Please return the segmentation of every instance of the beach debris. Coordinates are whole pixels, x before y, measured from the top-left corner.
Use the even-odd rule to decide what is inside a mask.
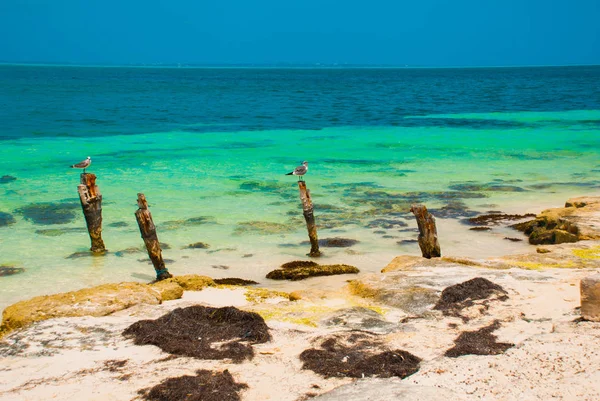
[[[14,217],[14,216],[9,213],[4,212],[0,211],[0,227],[11,225],[17,222]]]
[[[600,322],[600,274],[595,274],[584,278],[580,280],[581,307],[581,315],[584,320]]]
[[[91,243],[90,251],[94,253],[105,253],[106,249],[102,237],[102,196],[96,183],[96,175],[89,173],[85,173],[85,169],[92,162],[88,156],[88,163],[81,167],[84,171],[80,176],[80,184],[77,188]],[[71,166],[76,167],[77,165]]]
[[[305,181],[299,179],[298,184],[299,191],[301,202],[302,200],[303,213],[306,223],[311,248],[308,256],[313,257],[318,257],[322,255],[319,249],[319,243],[315,221],[312,202],[310,192],[307,188]],[[308,169],[307,162],[304,162],[304,169],[302,167],[297,167],[292,174],[299,175],[304,175]]]
[[[486,301],[497,300],[504,301],[508,299],[507,292],[499,285],[494,283],[487,279],[480,277],[476,277],[467,281],[448,287],[443,290],[440,298],[433,309],[442,311],[444,315],[449,316],[461,317],[464,321],[469,319],[461,315],[461,310],[475,305],[475,301],[482,300]],[[487,302],[483,302],[482,305],[487,309]]]
[[[165,265],[165,263],[162,257],[162,253],[155,226],[153,222],[151,213],[148,209],[148,204],[144,194],[139,192],[137,201],[139,209],[135,213],[136,219],[149,256],[156,271],[156,278],[158,281],[172,277]]]
[[[214,282],[219,285],[228,285],[241,286],[254,285],[259,284],[258,282],[251,280],[244,279],[240,278],[223,278],[219,279],[214,279]]]
[[[330,238],[326,238],[318,240],[319,247],[326,247],[341,248],[350,247],[360,242],[360,241],[354,239],[338,237],[334,237]],[[308,241],[303,241],[300,245],[305,245],[309,243]]]
[[[428,212],[426,206],[422,204],[413,204],[410,210],[415,216],[419,230],[418,242],[422,252],[422,256],[429,259],[433,257],[440,257],[441,253],[440,246],[438,241],[435,217]]]
[[[183,249],[206,249],[210,248],[210,245],[206,243],[202,242],[194,242],[196,243],[192,243],[182,248]]]
[[[289,280],[294,281],[306,279],[310,277],[335,275],[344,274],[355,274],[359,273],[359,269],[353,266],[343,264],[325,265],[320,265],[316,263],[306,263],[306,261],[297,261],[284,264],[281,268],[272,271],[267,274],[266,278],[277,280]]]
[[[0,277],[9,276],[21,273],[22,273],[26,270],[24,268],[12,266],[10,265],[0,265]]]
[[[350,331],[329,336],[320,343],[319,348],[313,348],[305,350],[300,354],[300,359],[303,363],[302,369],[311,370],[325,378],[340,377],[352,377],[356,378],[371,377],[389,378],[394,376],[404,378],[416,373],[419,369],[421,359],[406,351],[397,349],[390,351],[376,335],[355,331]]]
[[[2,175],[4,176],[0,177],[0,184],[4,184],[18,180],[17,179],[17,178],[13,176],[9,175]]]
[[[248,388],[248,384],[235,382],[234,378],[228,370],[221,372],[215,372],[207,370],[197,370],[195,376],[187,375],[165,379],[159,384],[153,387],[139,390],[138,393],[144,400],[151,401],[179,401],[183,400],[190,401],[240,401],[239,391]]]
[[[178,308],[167,314],[155,320],[142,320],[135,323],[124,330],[123,335],[128,338],[132,338],[136,345],[154,345],[169,353],[202,359],[230,359],[236,364],[253,358],[254,352],[251,344],[268,342],[271,338],[268,327],[261,316],[256,313],[243,311],[234,307],[226,307],[218,308],[195,305],[184,308]]]
[[[43,202],[41,203],[33,203],[22,207],[16,210],[16,212],[22,215],[27,220],[39,225],[43,225],[64,224],[72,222],[76,217],[75,210],[79,207],[77,203],[71,202],[59,203]]]
[[[475,331],[468,331],[462,332],[454,341],[456,345],[445,352],[445,356],[455,358],[464,355],[496,355],[504,353],[508,349],[515,345],[511,343],[496,342],[497,337],[491,333],[501,327],[500,322],[496,319],[492,324]]]

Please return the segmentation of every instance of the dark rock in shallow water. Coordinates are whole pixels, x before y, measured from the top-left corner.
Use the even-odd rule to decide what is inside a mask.
[[[127,227],[130,225],[126,222],[122,221],[120,222],[116,222],[107,224],[108,227],[120,228],[123,227]]]
[[[96,253],[89,251],[82,251],[80,252],[75,252],[65,258],[70,259],[77,259],[79,258],[90,257],[104,256],[109,253],[107,252]]]
[[[526,218],[535,217],[537,216],[534,214],[530,214],[518,215],[491,213],[493,214],[486,214],[464,220],[460,220],[464,223],[470,225],[484,226],[489,225],[497,225],[504,222],[510,221],[521,220]]]
[[[160,242],[159,244],[161,248],[161,250],[166,250],[171,249],[171,246],[167,243]]]
[[[196,370],[196,377],[188,375],[170,378],[164,380],[159,384],[153,387],[140,390],[137,392],[145,401],[177,401],[181,400],[194,401],[240,401],[241,399],[238,393],[242,390],[247,389],[248,385],[244,383],[237,383],[227,369],[222,372],[214,372],[207,370]]]
[[[556,216],[551,215],[544,215],[533,220],[512,225],[511,228],[524,232],[529,238],[529,243],[533,245],[570,243],[579,241],[579,228],[574,223]]]
[[[477,227],[473,227],[469,228],[469,230],[474,231],[489,231],[493,229],[491,227],[483,226],[475,226]]]
[[[183,248],[181,249],[206,249],[210,248],[210,245],[202,242],[198,242],[190,244]]]
[[[214,219],[212,217],[204,216],[197,216],[199,217],[194,217],[182,220],[176,220],[168,221],[158,224],[157,223],[157,227],[162,230],[174,230],[186,227],[192,227],[200,225],[209,224],[214,223]]]
[[[24,216],[25,219],[31,221],[36,224],[42,225],[65,224],[74,220],[76,216],[75,210],[81,206],[75,203],[33,203],[16,210],[16,212]]]
[[[5,184],[14,181],[18,180],[17,179],[16,177],[9,175],[2,175],[4,176],[0,177],[0,184]]]
[[[141,247],[131,247],[115,252],[115,256],[120,257],[130,254],[140,253],[145,252],[145,248]]]
[[[404,245],[418,243],[418,240],[416,239],[403,239],[405,240],[397,241],[398,246],[399,245]]]
[[[318,240],[320,247],[350,247],[360,242],[358,240],[338,237],[331,238],[327,238]],[[310,241],[303,241],[300,245],[310,245]]]
[[[9,276],[21,273],[22,273],[26,270],[23,268],[5,265],[1,265],[0,268],[0,277]]]
[[[455,345],[453,348],[446,350],[445,356],[450,357],[458,357],[464,355],[496,355],[504,353],[508,349],[514,346],[514,344],[508,343],[500,343],[496,342],[497,337],[490,333],[500,328],[500,324],[497,320],[492,324],[475,331],[465,332],[461,333],[455,341]]]
[[[294,281],[306,279],[310,277],[335,275],[342,274],[355,274],[359,273],[359,269],[353,266],[343,264],[329,265],[317,265],[302,265],[294,267],[283,267],[269,272],[266,277],[270,279],[279,280],[290,280]]]
[[[524,240],[520,238],[507,237],[504,237],[504,239],[512,242],[520,242]]]
[[[374,335],[370,335],[366,333],[352,331],[345,333],[332,335],[322,341],[319,349],[314,348],[303,351],[300,355],[300,359],[303,363],[302,368],[310,370],[327,378],[336,377],[379,377],[383,378],[396,377],[404,378],[416,373],[419,369],[421,359],[404,350],[390,350]]]
[[[46,229],[36,230],[35,233],[41,235],[55,237],[53,236],[58,236],[66,234],[72,232],[87,232],[87,229],[83,227],[73,227],[71,228],[64,228],[50,229]]]
[[[180,355],[201,359],[230,359],[235,363],[240,363],[248,359],[253,359],[254,353],[251,343],[265,343],[271,339],[268,327],[261,316],[256,313],[243,311],[233,307],[214,308],[196,305],[185,308],[178,308],[167,314],[155,320],[144,320],[136,322],[127,328],[122,334],[127,338],[133,338],[135,345],[154,345],[171,354]]]
[[[547,230],[543,229],[539,229],[533,231],[529,237],[529,243],[533,245],[555,244],[568,243],[573,243],[578,241],[578,236],[567,231],[558,229]]]
[[[138,262],[142,263],[146,263],[151,265],[153,264],[151,260],[152,259],[146,258],[144,259],[137,259]],[[168,259],[164,258],[163,261],[167,264],[171,264],[176,262],[176,260],[172,259]]]
[[[430,213],[436,217],[443,218],[451,218],[468,217],[477,216],[478,212],[470,210],[464,202],[460,201],[451,201],[446,205],[440,208],[434,209],[429,209]]]
[[[14,217],[11,214],[3,212],[0,211],[0,227],[11,225],[15,223],[16,221]]]
[[[460,184],[454,184],[449,186],[450,189],[458,191],[481,191],[504,192],[523,192],[527,190],[517,186],[507,185],[503,185],[495,183],[486,184],[478,183],[462,183]]]
[[[409,225],[405,221],[401,220],[394,219],[378,218],[380,219],[375,219],[369,222],[366,226],[366,228],[375,228],[390,229],[402,227],[406,227]]]
[[[228,270],[230,267],[226,265],[211,265],[212,268],[224,270]]]

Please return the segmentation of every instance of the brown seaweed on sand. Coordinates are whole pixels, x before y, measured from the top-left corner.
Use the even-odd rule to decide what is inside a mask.
[[[361,332],[349,332],[342,334],[332,335],[321,342],[320,349],[313,348],[305,350],[300,354],[300,358],[303,363],[303,369],[311,370],[327,378],[334,377],[375,377],[387,378],[396,376],[402,378],[412,375],[419,370],[421,359],[404,350],[389,350],[378,340],[377,336]]]
[[[144,400],[151,401],[178,401],[182,400],[191,401],[240,401],[239,391],[248,388],[248,385],[244,383],[236,383],[231,374],[227,369],[222,372],[214,372],[207,370],[198,370],[195,377],[188,375],[166,379],[159,384],[151,388],[143,389],[138,391]]]
[[[262,317],[256,313],[243,311],[233,307],[215,308],[196,305],[185,308],[178,308],[167,314],[155,320],[144,320],[136,322],[123,331],[123,335],[128,338],[133,338],[135,345],[143,345],[152,344],[171,354],[188,356],[200,359],[230,359],[237,363],[255,356],[251,343],[264,343],[271,339],[268,328]]]
[[[497,337],[491,333],[499,328],[501,323],[497,320],[490,325],[475,331],[462,332],[455,340],[455,345],[453,348],[446,350],[445,356],[450,357],[456,357],[464,355],[495,355],[504,353],[507,349],[512,347],[515,344],[507,343],[502,343],[496,342]]]
[[[507,292],[501,286],[481,277],[477,277],[470,280],[445,288],[442,292],[440,300],[436,304],[433,309],[442,311],[447,316],[463,317],[459,313],[466,308],[474,305],[476,300],[487,300],[496,294],[498,300],[504,301],[508,299]]]

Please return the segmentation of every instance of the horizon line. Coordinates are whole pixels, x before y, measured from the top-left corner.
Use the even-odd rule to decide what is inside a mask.
[[[600,64],[550,64],[496,65],[454,65],[440,66],[426,65],[392,64],[328,63],[289,63],[285,62],[267,63],[131,63],[127,64],[113,63],[99,63],[59,62],[22,62],[0,61],[0,66],[26,66],[49,67],[77,67],[100,68],[164,68],[175,69],[179,68],[186,69],[218,68],[245,69],[345,69],[439,69],[515,68],[541,68],[564,67],[593,67],[600,66]]]

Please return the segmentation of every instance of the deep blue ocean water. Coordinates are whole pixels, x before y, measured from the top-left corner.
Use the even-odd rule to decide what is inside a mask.
[[[570,196],[598,194],[600,187],[600,67],[475,68],[457,69],[145,68],[1,65],[0,78],[0,265],[23,268],[25,272],[0,278],[1,307],[28,296],[114,281],[151,279],[153,271],[146,261],[133,215],[138,191],[147,194],[161,241],[170,245],[163,253],[173,273],[199,273],[215,277],[238,276],[265,281],[264,275],[283,261],[304,257],[306,232],[300,209],[295,178],[284,175],[304,160],[309,161],[308,185],[312,192],[320,238],[339,236],[361,240],[351,249],[326,249],[325,261],[351,263],[366,271],[379,271],[395,254],[418,253],[414,221],[408,210],[411,202],[425,202],[437,217],[443,253],[480,257],[525,250],[526,244],[503,241],[504,229],[474,234],[461,221],[470,216],[492,210],[525,213],[560,205]],[[78,172],[67,167],[91,155],[93,171],[103,194],[104,238],[110,253],[103,257],[68,258],[73,254],[90,248],[77,197]],[[211,244],[208,250],[184,249],[188,244],[200,241]]]

